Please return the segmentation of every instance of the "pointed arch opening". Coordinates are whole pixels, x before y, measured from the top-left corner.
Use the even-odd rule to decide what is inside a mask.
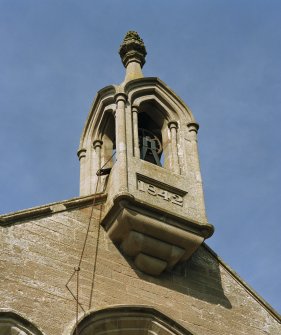
[[[117,306],[90,313],[83,318],[78,325],[79,335],[104,335],[108,334],[113,335],[145,335],[149,334],[153,335],[157,334],[166,335],[193,335],[191,332],[173,320],[162,313],[151,307],[141,306]],[[70,335],[75,335],[75,328]]]
[[[11,311],[0,311],[0,334],[11,335],[17,334],[22,335],[43,335],[41,331],[38,330],[32,323],[16,313]]]
[[[115,159],[116,145],[116,132],[115,119],[113,114],[112,111],[106,113],[106,117],[104,118],[104,122],[102,125],[99,136],[100,137],[102,142],[101,159],[101,166],[105,166],[105,163],[107,168],[111,167],[110,168],[114,165],[116,158]]]
[[[177,147],[176,143],[172,143],[171,130],[169,126],[171,119],[171,112],[156,99],[156,97],[150,97],[142,101],[140,101],[138,109],[139,144],[140,148],[140,158],[148,162],[162,167],[171,171],[178,172],[177,163],[174,158],[178,156]]]

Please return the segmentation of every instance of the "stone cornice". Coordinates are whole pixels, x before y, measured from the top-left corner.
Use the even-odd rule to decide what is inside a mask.
[[[189,106],[176,94],[166,83],[159,78],[157,77],[145,77],[136,79],[130,81],[125,84],[124,89],[125,93],[129,95],[131,91],[132,91],[137,88],[146,87],[159,87],[164,91],[168,93],[183,109],[187,110],[190,116],[191,121],[195,123],[196,123],[196,121]]]
[[[20,222],[33,219],[38,218],[73,209],[83,208],[92,204],[96,205],[105,202],[108,194],[102,193],[97,193],[97,194],[85,196],[78,197],[67,200],[52,203],[23,210],[0,215],[0,226],[7,226],[20,223]]]

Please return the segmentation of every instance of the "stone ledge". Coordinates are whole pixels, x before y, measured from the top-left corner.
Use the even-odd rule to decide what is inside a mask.
[[[105,202],[107,197],[107,193],[98,193],[96,194],[74,198],[62,201],[56,202],[41,206],[34,207],[29,209],[13,212],[6,214],[0,215],[0,226],[5,226],[14,224],[18,222],[49,215],[56,213],[78,208],[89,206],[93,204],[97,205]]]

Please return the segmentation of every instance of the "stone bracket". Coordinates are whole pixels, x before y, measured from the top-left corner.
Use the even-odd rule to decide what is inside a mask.
[[[174,217],[158,210],[152,206],[148,206],[136,200],[129,194],[123,194],[115,198],[115,203],[103,220],[102,224],[113,242],[117,244],[126,255],[134,259],[135,264],[138,269],[151,275],[160,275],[165,269],[171,269],[179,262],[189,259],[206,238],[212,234],[213,230],[212,226],[208,224],[200,224],[181,217]]]

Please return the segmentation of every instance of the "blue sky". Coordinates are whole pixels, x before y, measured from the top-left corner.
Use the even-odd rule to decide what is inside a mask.
[[[281,312],[281,253],[280,234],[281,138],[281,43],[281,2],[277,0],[213,0],[135,1],[119,0],[88,1],[0,0],[0,143],[1,149],[0,172],[0,212],[5,213],[77,196],[79,192],[79,164],[76,154],[82,129],[96,91],[109,84],[120,83],[124,77],[124,70],[117,51],[127,30],[137,30],[144,40],[148,52],[146,65],[143,70],[146,76],[157,76],[167,83],[191,108],[195,117],[200,124],[199,137],[199,149],[208,218],[217,230],[207,243],[264,298],[277,310]]]

